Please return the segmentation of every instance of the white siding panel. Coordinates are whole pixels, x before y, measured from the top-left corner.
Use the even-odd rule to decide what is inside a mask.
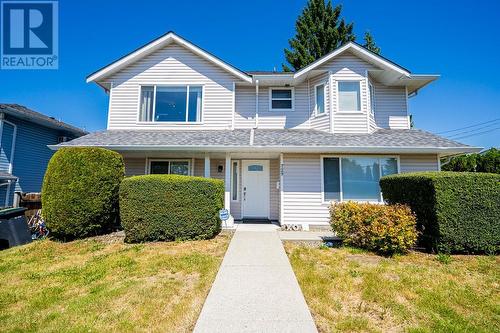
[[[144,175],[145,173],[146,159],[144,158],[124,158],[125,170],[125,175],[127,176]]]
[[[329,76],[328,72],[314,78],[309,81],[309,107],[311,116],[310,127],[314,129],[330,132],[330,114],[330,95]],[[325,113],[321,115],[316,116],[315,111],[316,96],[315,93],[315,86],[319,84],[325,84]]]
[[[283,194],[284,215],[281,224],[327,224],[329,220],[329,215],[328,204],[322,204],[321,181],[321,171],[319,155],[300,155],[284,154]]]
[[[113,83],[113,88],[110,97],[110,109],[108,129],[149,129],[153,128],[172,129],[200,128],[200,125],[188,124],[179,125],[164,123],[137,124],[138,117],[140,85],[149,84],[167,85],[176,84],[195,84],[204,86],[203,107],[203,129],[228,129],[232,123],[233,93],[232,94],[233,84],[237,79],[227,72],[178,45],[172,44],[149,55],[115,74],[107,80]]]
[[[269,104],[269,86],[259,86],[259,113],[258,128],[278,129],[281,128],[309,128],[309,97],[307,89],[307,83],[302,83],[294,88],[294,111],[270,111]],[[256,100],[255,91],[255,87],[237,86],[235,101],[236,102],[235,123],[235,128],[250,128],[255,126]]]
[[[377,82],[371,81],[374,87],[375,101],[375,121],[378,127],[397,129],[409,129],[407,117],[407,106],[406,91],[404,87],[391,87],[385,86]]]
[[[429,171],[438,171],[438,164],[437,155],[400,155],[400,164],[401,172],[408,172]]]

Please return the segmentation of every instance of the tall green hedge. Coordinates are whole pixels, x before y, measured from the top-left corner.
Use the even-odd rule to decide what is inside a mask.
[[[221,180],[197,177],[174,175],[147,175],[125,178],[120,187],[120,210],[121,222],[125,232],[127,242],[164,241],[212,238],[220,232],[221,224],[218,214],[224,205],[224,186]]]
[[[379,180],[384,199],[391,204],[397,203],[409,205],[416,214],[417,218],[417,228],[421,234],[419,243],[429,249],[441,251],[474,253],[487,252],[498,252],[500,248],[500,175],[484,173],[430,172],[420,172],[386,176]]]
[[[118,196],[119,186],[124,176],[124,164],[121,155],[115,152],[100,148],[62,148],[55,153],[49,162],[42,186],[42,214],[52,235],[58,238],[67,240],[95,235],[109,231],[117,223],[118,215]]]

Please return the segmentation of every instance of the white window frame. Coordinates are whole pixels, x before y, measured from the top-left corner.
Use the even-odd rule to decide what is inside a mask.
[[[240,186],[240,178],[241,180],[240,174],[241,170],[240,169],[240,161],[238,160],[232,160],[231,163],[231,181],[230,179],[231,185],[231,202],[239,202],[240,200],[240,196],[239,192]],[[236,199],[233,199],[233,187],[234,177],[233,168],[234,164],[236,164],[237,172],[238,173],[237,176]]]
[[[324,82],[314,85],[314,113],[316,117],[320,116],[325,115],[329,112],[328,111],[326,107],[326,93],[327,91],[326,86],[327,86],[325,82]],[[317,87],[323,85],[323,107],[324,111],[321,113],[318,112],[317,97]]]
[[[370,101],[369,106],[371,115],[374,115],[375,111],[375,89],[372,83],[370,81],[368,84],[368,94]]]
[[[321,188],[322,204],[329,204],[332,202],[344,202],[343,195],[342,167],[342,158],[379,158],[377,159],[386,158],[395,158],[397,163],[397,174],[401,174],[400,159],[400,155],[320,155],[321,179]],[[340,191],[340,195],[339,200],[335,200],[325,199],[324,182],[324,158],[339,158],[339,175],[340,185],[339,189]],[[381,204],[385,203],[384,202],[381,190],[380,195],[379,201],[365,200],[360,199],[356,200],[349,200],[351,201],[376,203]],[[379,175],[383,174],[382,173],[381,168],[381,164],[379,162]]]
[[[269,111],[294,111],[295,105],[295,96],[294,87],[270,87],[269,90]],[[290,109],[286,108],[272,108],[272,101],[275,100],[291,100],[291,107]],[[274,90],[290,90],[291,92],[291,98],[272,98],[272,91]]]
[[[357,114],[362,114],[363,112],[362,86],[362,81],[365,79],[357,78],[344,78],[340,79],[336,79],[335,81],[336,93],[336,113]],[[341,111],[340,108],[340,102],[339,83],[341,83],[342,82],[358,82],[359,86],[359,102],[360,110],[345,110]]]
[[[191,160],[189,159],[174,159],[168,158],[170,159],[160,158],[148,158],[147,161],[147,173],[148,175],[151,174],[151,162],[169,162],[169,173],[167,174],[171,174],[170,171],[171,173],[170,167],[171,169],[171,162],[188,162],[188,176],[191,175],[192,175],[191,170]]]
[[[159,84],[153,83],[142,83],[138,85],[138,109],[136,123],[143,125],[152,125],[150,124],[159,125],[202,125],[204,121],[205,95],[205,85],[201,84],[185,83],[180,82],[178,83]],[[163,121],[155,121],[156,109],[156,99],[157,87],[181,87],[179,86],[186,87],[186,121],[178,121],[173,122]],[[191,86],[202,87],[202,94],[199,121],[191,122],[187,121],[188,116],[189,98],[189,87]],[[151,121],[140,121],[141,110],[142,87],[153,87],[153,112]]]

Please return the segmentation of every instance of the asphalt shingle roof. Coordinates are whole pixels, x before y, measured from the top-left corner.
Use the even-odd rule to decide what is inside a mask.
[[[397,130],[381,129],[369,134],[332,134],[316,130],[282,129],[255,129],[253,135],[251,129],[237,129],[235,130],[110,130],[92,133],[87,135],[59,145],[60,146],[122,146],[172,147],[207,147],[211,146],[228,147],[357,147],[374,147],[389,148],[393,147],[460,148],[470,148],[469,146],[420,130],[413,129]]]

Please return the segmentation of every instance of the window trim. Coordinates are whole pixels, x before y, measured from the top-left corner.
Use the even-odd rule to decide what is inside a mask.
[[[137,103],[138,107],[136,123],[142,125],[187,125],[204,125],[205,94],[205,84],[201,83],[197,84],[182,82],[176,82],[174,83],[161,84],[153,83],[142,83],[138,85],[138,101]],[[172,122],[164,121],[155,121],[156,107],[156,93],[157,87],[178,87],[180,86],[185,86],[187,89],[187,94],[186,98],[187,102],[186,107],[186,118],[188,117],[189,95],[189,86],[196,86],[202,88],[202,93],[200,113],[200,121],[193,122],[183,121],[176,121]],[[142,87],[150,87],[153,86],[153,108],[152,121],[140,121],[141,111],[141,107]]]
[[[345,202],[343,198],[343,192],[342,169],[342,158],[379,158],[377,159],[386,158],[395,158],[397,166],[397,174],[401,173],[400,159],[400,155],[382,155],[384,154],[368,155],[365,154],[361,155],[320,155],[321,181],[321,196],[322,204],[330,204],[333,202]],[[325,200],[324,181],[324,158],[339,158],[339,163],[340,197],[338,201],[336,200]],[[379,201],[365,200],[348,200],[346,201],[364,202],[384,204],[384,201],[382,196],[382,192],[380,191]],[[381,174],[380,163],[379,164],[379,174]]]
[[[362,84],[361,84],[364,79],[358,78],[343,78],[340,80],[335,80],[336,94],[336,113],[345,114],[360,114],[364,113],[363,109],[362,88]],[[342,82],[358,82],[359,86],[359,96],[360,110],[340,110],[340,102],[339,83],[341,83]]]
[[[328,111],[326,107],[326,86],[327,86],[325,82],[322,82],[315,85],[314,86],[314,115],[317,117],[325,115],[329,112]],[[318,112],[317,97],[317,87],[323,85],[323,107],[324,111],[321,113]]]
[[[238,160],[232,160],[231,163],[231,181],[230,179],[231,185],[231,202],[239,202],[240,200],[240,171],[240,161]],[[234,164],[236,164],[237,172],[237,182],[236,195],[236,199],[233,199],[233,185],[234,177],[233,168]]]
[[[277,111],[277,112],[281,111],[283,112],[294,111],[295,107],[295,94],[294,87],[269,87],[269,94],[268,92],[269,98],[269,111]],[[291,100],[291,107],[290,109],[286,108],[282,108],[276,109],[278,108],[272,108],[272,101],[274,100]],[[291,92],[291,98],[272,98],[272,91],[274,90],[290,90]]]
[[[192,175],[191,164],[191,160],[189,159],[184,159],[166,158],[147,158],[146,170],[146,174],[149,175],[151,174],[151,162],[170,162],[168,163],[175,162],[188,162],[188,176]],[[170,163],[169,165],[169,173],[167,174],[171,174],[170,171]]]

